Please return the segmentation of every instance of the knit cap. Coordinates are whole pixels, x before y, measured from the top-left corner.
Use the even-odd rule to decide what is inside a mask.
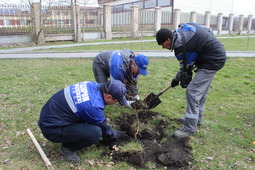
[[[156,34],[156,38],[158,45],[162,45],[169,37],[171,40],[172,36],[172,31],[168,29],[164,28],[160,29]]]

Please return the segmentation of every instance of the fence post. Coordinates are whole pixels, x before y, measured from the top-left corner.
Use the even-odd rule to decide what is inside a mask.
[[[218,13],[217,22],[217,29],[218,33],[216,34],[221,35],[222,31],[222,27],[223,17],[223,13]]]
[[[155,7],[155,22],[154,27],[155,31],[154,29],[155,33],[153,34],[156,35],[157,31],[160,30],[161,26],[161,21],[162,15],[161,8],[159,7]]]
[[[252,19],[252,17],[254,16],[250,15],[248,17],[248,25],[247,23],[248,34],[252,34],[251,33]]]
[[[73,39],[75,43],[76,41],[76,37],[77,33],[75,32],[77,32],[76,25],[77,19],[76,21],[75,9],[75,5],[74,5],[72,0],[71,1],[71,12],[72,22],[72,26],[74,33],[74,39]]]
[[[103,38],[108,39],[106,40],[111,40],[112,38],[111,22],[111,5],[103,5],[104,11],[103,18],[104,16],[103,24],[104,22],[104,33]]]
[[[193,10],[190,14],[190,22],[192,22],[196,23],[196,19],[197,13],[194,11]]]
[[[240,16],[239,14],[238,27],[238,32],[241,36],[242,35],[243,25],[244,16],[242,13]]]
[[[179,9],[175,9],[174,12],[173,25],[174,29],[177,29],[180,23],[180,18],[181,10]]]
[[[206,11],[205,14],[205,18],[204,25],[208,27],[210,27],[210,18],[211,12],[210,11]]]
[[[32,11],[33,23],[33,27],[34,41],[35,41],[37,45],[43,44],[45,43],[44,34],[43,26],[42,22],[41,13],[41,8],[42,8],[40,3],[38,2],[33,2],[32,5]]]
[[[81,16],[80,9],[80,5],[76,5],[76,21],[77,19],[76,27],[77,31],[76,34],[77,32],[76,38],[76,42],[81,42],[82,35],[81,34],[81,26],[80,22]]]
[[[233,30],[234,19],[234,15],[233,14],[229,14],[229,23],[228,21],[229,34],[232,35],[234,33]]]
[[[76,4],[74,4],[72,3],[71,7],[72,19],[73,23],[74,37],[74,41],[77,42],[81,42],[81,34],[80,19],[80,6]]]
[[[130,8],[132,8],[131,15],[131,29],[132,29],[131,31],[132,35],[131,37],[133,38],[138,37],[138,29],[139,15],[139,11],[138,6],[134,5]]]

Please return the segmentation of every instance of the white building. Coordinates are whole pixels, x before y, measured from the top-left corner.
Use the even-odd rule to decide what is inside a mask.
[[[175,0],[174,2],[174,6],[175,10],[177,8],[184,12],[188,12],[195,11],[198,13],[205,13],[205,11],[210,11],[212,15],[216,15],[219,13],[223,13],[224,16],[227,16],[228,14],[241,15],[239,14],[248,15],[255,15],[255,0]]]
[[[180,12],[189,13],[193,11],[194,11],[200,14],[204,14],[206,11],[210,11],[212,15],[216,15],[219,13],[223,13],[224,16],[228,16],[229,14],[233,14],[236,16],[242,14],[248,16],[246,15],[251,15],[255,16],[255,0],[120,0],[118,1],[107,3],[113,5],[111,6],[116,6],[120,8],[125,9],[129,8],[133,5],[137,5],[141,8],[153,8],[157,6],[161,6],[163,11],[164,10],[168,10],[172,11],[172,9],[179,9],[182,11]]]

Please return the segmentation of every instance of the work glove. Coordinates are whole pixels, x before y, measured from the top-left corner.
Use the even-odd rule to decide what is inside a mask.
[[[135,96],[127,95],[126,94],[126,99],[132,101],[130,100],[135,101],[136,101],[140,99],[139,95],[133,95]]]
[[[136,101],[129,101],[128,99],[127,104],[126,106],[132,109],[133,109],[132,104],[133,103]]]
[[[113,131],[113,137],[111,138],[115,139],[119,139],[126,138],[129,136],[125,133],[127,132],[121,131]]]
[[[138,94],[134,96],[133,99],[136,100],[140,100],[140,98]]]
[[[192,71],[186,71],[188,72],[183,72],[181,75],[180,80],[180,84],[182,88],[187,88],[187,87],[192,79]]]
[[[124,139],[128,140],[130,137],[125,133],[127,132],[121,131],[113,131],[113,135],[111,137],[107,136],[109,137],[103,137],[102,143],[107,145],[108,144],[109,144],[115,140],[120,139]]]
[[[173,80],[172,78],[171,87],[179,86],[177,85],[179,85],[179,81],[178,81],[174,78]]]

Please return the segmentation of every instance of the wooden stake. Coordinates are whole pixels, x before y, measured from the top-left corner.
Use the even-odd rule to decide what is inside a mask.
[[[53,166],[51,164],[46,155],[39,144],[36,139],[28,127],[26,130],[31,139],[39,152],[42,158],[46,165],[46,167],[50,170],[54,170]]]

